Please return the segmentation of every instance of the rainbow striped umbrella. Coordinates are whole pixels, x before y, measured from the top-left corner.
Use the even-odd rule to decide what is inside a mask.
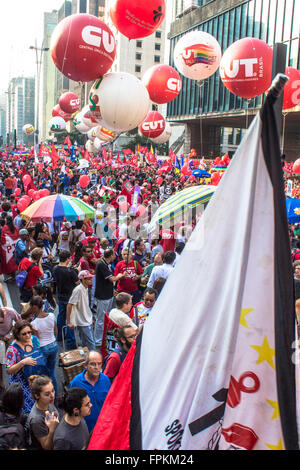
[[[89,218],[93,218],[95,214],[95,209],[78,198],[61,194],[55,194],[40,199],[29,206],[21,213],[21,217],[36,223],[42,219],[46,222],[59,221],[71,221],[82,220],[86,217]]]
[[[200,204],[206,204],[210,199],[216,190],[216,186],[210,185],[200,185],[189,187],[181,191],[177,192],[163,203],[157,210],[151,220],[147,228],[148,233],[152,232],[157,229],[159,225],[162,225],[167,222],[172,221],[175,223],[182,220],[183,212],[184,208],[191,209],[196,207]]]

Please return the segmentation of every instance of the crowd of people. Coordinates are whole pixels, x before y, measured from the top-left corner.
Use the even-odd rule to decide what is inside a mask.
[[[0,449],[75,450],[86,449],[107,394],[130,348],[146,322],[170,274],[174,268],[197,221],[197,215],[192,217],[189,224],[171,222],[170,226],[149,234],[146,227],[162,203],[178,191],[190,186],[207,183],[205,179],[185,177],[172,166],[158,181],[157,166],[140,162],[137,166],[105,165],[97,169],[96,177],[85,189],[80,186],[80,176],[89,170],[78,169],[78,162],[69,161],[68,172],[62,170],[62,164],[55,169],[48,166],[37,172],[33,162],[20,154],[19,159],[5,151],[0,166],[0,237],[1,241],[0,264],[3,281],[0,285],[0,374]],[[58,192],[80,198],[95,209],[95,217],[82,220],[45,222],[42,217],[37,223],[20,216],[18,199],[30,189],[37,191],[45,188],[54,194]],[[57,375],[60,353],[86,347],[86,355],[83,369],[68,383]],[[295,274],[296,298],[300,283],[300,229],[291,225],[291,251]],[[128,202],[125,210],[115,201],[119,195],[128,196],[131,188],[140,187],[136,209],[132,211]],[[20,301],[14,308],[8,305],[6,289],[13,285],[17,289]],[[30,175],[31,183],[25,187],[23,179],[24,174]],[[108,331],[113,339],[113,346],[109,346]],[[297,313],[300,307],[296,302]]]
[[[174,267],[197,220],[191,220],[191,226],[184,230],[181,225],[157,232],[153,237],[146,232],[147,225],[162,203],[177,191],[204,181],[187,180],[171,170],[157,182],[157,167],[144,163],[132,168],[105,166],[87,188],[80,187],[79,178],[88,170],[80,170],[71,161],[67,174],[60,168],[45,168],[42,172],[35,171],[34,163],[21,157],[17,160],[6,153],[0,171],[0,235],[1,239],[0,264],[3,281],[0,285],[1,306],[0,313],[1,369],[0,448],[59,449],[84,449],[96,423],[107,394],[133,342],[143,327],[170,273]],[[37,191],[45,188],[52,194],[59,193],[81,198],[96,210],[94,219],[70,221],[33,222],[21,217],[17,201],[32,188]],[[88,351],[83,370],[68,383],[57,374],[60,352],[72,351],[82,347]],[[131,212],[129,203],[123,211],[114,202],[117,196],[124,194],[125,182],[133,188],[139,186],[138,211]],[[20,302],[14,308],[8,307],[6,292],[12,285],[18,292]],[[1,432],[1,424],[13,430],[4,437]],[[30,186],[24,186],[23,175],[31,175]],[[107,339],[108,330],[112,335],[114,342],[110,348]],[[6,248],[8,239],[14,242],[11,250]]]

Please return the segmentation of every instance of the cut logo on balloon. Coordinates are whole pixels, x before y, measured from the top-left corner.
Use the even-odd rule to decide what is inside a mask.
[[[216,60],[215,50],[211,47],[203,44],[198,44],[185,48],[182,55],[184,61],[186,65],[191,66],[198,64],[213,65]]]

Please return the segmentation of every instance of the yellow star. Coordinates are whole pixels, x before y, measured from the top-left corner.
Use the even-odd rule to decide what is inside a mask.
[[[273,420],[279,418],[280,416],[279,410],[279,406],[277,401],[274,401],[266,399],[267,403],[273,407],[274,409],[274,413],[271,419]]]
[[[271,450],[284,450],[283,444],[282,443],[282,439],[280,439],[277,445],[267,444],[268,443],[264,444]]]
[[[255,309],[251,309],[243,308],[245,309],[241,309],[240,322],[241,325],[247,328],[248,328],[248,324],[245,318],[245,317]]]
[[[266,361],[275,371],[275,364],[274,366],[273,356],[275,356],[275,350],[271,348],[270,348],[267,337],[265,336],[263,343],[261,346],[257,345],[249,345],[257,352],[258,352],[259,356],[257,360],[256,364],[261,364],[259,363]]]
[[[294,209],[294,213],[298,215],[300,214],[300,207]]]

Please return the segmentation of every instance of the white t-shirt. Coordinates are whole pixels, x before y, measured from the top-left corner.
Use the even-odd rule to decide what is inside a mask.
[[[152,271],[148,282],[147,285],[147,287],[153,287],[154,281],[160,277],[167,279],[169,275],[170,275],[174,268],[173,265],[171,265],[164,263],[165,264],[159,266],[155,266]]]
[[[93,316],[89,306],[88,288],[87,290],[82,283],[80,285],[76,286],[72,293],[68,303],[72,304],[72,309],[70,317],[70,322],[75,326],[89,326],[92,324]]]
[[[54,327],[56,320],[55,316],[53,313],[49,313],[46,318],[35,318],[31,323],[34,329],[38,331],[40,344],[41,347],[45,346],[52,343],[56,340],[54,332]]]
[[[61,231],[59,235],[59,244],[58,248],[61,250],[68,250],[70,249],[69,244],[71,240],[72,242],[72,231],[68,232],[69,231]]]

